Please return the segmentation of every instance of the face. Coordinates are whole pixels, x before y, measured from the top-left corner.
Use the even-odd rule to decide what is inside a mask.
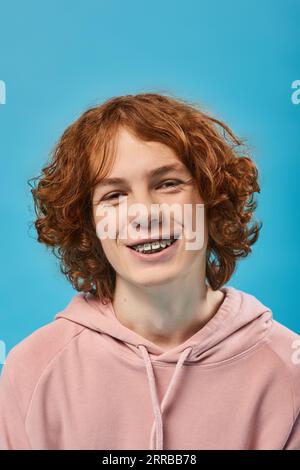
[[[205,263],[205,252],[207,237],[204,210],[201,224],[197,226],[196,204],[204,204],[191,174],[172,149],[159,142],[144,142],[122,127],[118,131],[116,160],[110,174],[100,181],[93,194],[93,215],[96,227],[103,227],[104,218],[114,223],[115,237],[104,237],[96,230],[105,254],[109,262],[119,276],[128,282],[137,286],[148,286],[165,284],[188,274],[193,269],[197,271],[201,263]],[[147,254],[139,253],[129,246],[144,240],[165,240],[175,237],[175,242],[158,252]],[[203,231],[203,239],[200,248],[186,249],[187,244],[195,240],[195,229]],[[191,211],[189,219],[184,217],[184,209],[188,205]],[[194,234],[194,239],[186,234],[187,222]],[[163,204],[164,209],[150,212],[154,205]],[[177,208],[175,212],[168,209],[175,204]],[[162,214],[169,214],[165,218]]]

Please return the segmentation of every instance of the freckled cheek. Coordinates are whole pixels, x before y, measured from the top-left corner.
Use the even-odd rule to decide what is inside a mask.
[[[116,242],[116,240],[108,239],[102,239],[101,242],[102,248],[108,259],[110,259],[113,255],[114,254],[116,249],[117,249]]]
[[[118,232],[118,218],[117,213],[113,212],[109,210],[106,211],[102,209],[103,210],[98,210],[98,215],[95,209],[93,216],[96,231],[98,238],[102,239],[101,234],[105,233],[104,234],[104,239],[110,238],[116,240]],[[103,212],[100,215],[99,212]]]
[[[183,219],[185,228],[187,231],[187,233],[193,232],[193,234],[200,231],[205,231],[206,229],[205,213],[205,209],[202,202],[197,195],[192,196],[194,197],[190,197],[184,202],[183,211]],[[201,207],[196,205],[201,204]]]
[[[118,263],[120,263],[123,258],[123,251],[121,250],[125,249],[119,244],[117,239],[114,239],[106,238],[98,241],[101,243],[102,249],[106,257],[109,262],[114,268],[116,267]]]

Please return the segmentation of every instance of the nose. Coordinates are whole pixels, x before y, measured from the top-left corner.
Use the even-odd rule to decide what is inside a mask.
[[[144,191],[140,191],[133,196],[129,205],[128,203],[128,224],[134,228],[139,227],[140,230],[149,230],[149,231],[153,228],[154,230],[158,227],[162,219],[161,215],[161,211],[159,207],[159,200],[149,193],[149,191],[145,190]]]

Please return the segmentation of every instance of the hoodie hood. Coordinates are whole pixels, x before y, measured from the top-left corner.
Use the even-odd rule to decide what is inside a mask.
[[[272,311],[258,300],[255,296],[230,286],[224,286],[220,289],[225,295],[223,301],[214,315],[203,327],[181,344],[167,351],[126,327],[119,322],[111,302],[106,305],[102,304],[96,297],[89,293],[79,293],[74,296],[64,310],[55,315],[55,320],[74,322],[106,336],[120,352],[144,361],[152,403],[154,418],[150,439],[150,449],[163,449],[163,413],[180,376],[180,371],[184,363],[196,363],[200,367],[214,367],[221,363],[231,362],[234,358],[245,354],[267,340],[270,331],[273,323]],[[176,364],[173,375],[161,404],[159,402],[156,387],[153,365],[156,361]]]

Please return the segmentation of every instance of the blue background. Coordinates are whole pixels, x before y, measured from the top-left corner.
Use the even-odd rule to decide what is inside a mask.
[[[58,261],[37,241],[34,229],[29,227],[34,218],[32,199],[27,179],[38,174],[54,144],[65,128],[86,109],[116,95],[150,91],[170,93],[197,102],[231,126],[234,132],[248,140],[260,172],[261,194],[255,194],[259,205],[255,217],[263,221],[263,228],[250,256],[240,261],[236,273],[228,284],[253,294],[272,309],[274,318],[300,334],[298,245],[299,213],[299,139],[300,105],[291,104],[292,82],[300,78],[300,2],[295,0],[265,1],[157,1],[112,0],[108,1],[11,1],[0,4],[0,79],[5,81],[7,89],[6,104],[0,106],[1,205],[1,267],[0,338],[6,343],[6,352],[38,328],[51,321],[56,313],[65,307],[76,292],[59,271]]]

